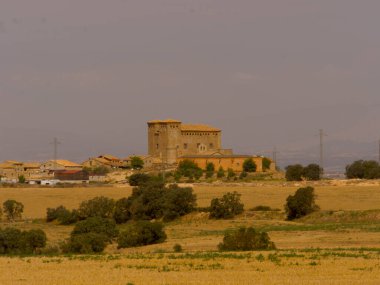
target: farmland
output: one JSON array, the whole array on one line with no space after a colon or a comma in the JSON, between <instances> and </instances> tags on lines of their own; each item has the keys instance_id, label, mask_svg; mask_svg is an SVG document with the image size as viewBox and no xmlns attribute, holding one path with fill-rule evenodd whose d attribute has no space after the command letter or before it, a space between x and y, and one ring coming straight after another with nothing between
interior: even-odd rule
<instances>
[{"instance_id":1,"label":"farmland","mask_svg":"<svg viewBox=\"0 0 380 285\"><path fill-rule=\"evenodd\" d=\"M245 205L245 213L231 220L208 220L207 213L195 212L165 225L168 238L165 243L130 249L117 249L115 244L108 246L105 255L20 257L0 257L0 284L250 284L254 282L258 284L360 284L380 284L380 185L316 185L317 204L321 207L321 211L293 222L285 221L283 206L288 195L293 193L299 186L279 184L275 185L248 186L240 185L232 187L222 186L195 185L194 189L198 199L198 206L204 207L208 206L212 198L221 196L228 191L236 191L242 194L242 200ZM0 188L0 203L11 198L23 203L25 207L24 220L11 225L21 229L30 229L41 228L47 233L49 246L56 245L69 236L72 226L62 226L44 221L47 207L65 206L69 208L77 208L81 201L101 195L116 199L127 196L132 192L130 187L95 187L91 188ZM224 231L234 229L241 226L252 226L259 230L267 231L279 250L261 252L221 253L216 251L218 243L222 240ZM257 212L250 209L259 205L265 205L282 211ZM174 244L182 244L183 253L173 253ZM3 222L2 227L10 225Z\"/></svg>"}]
</instances>

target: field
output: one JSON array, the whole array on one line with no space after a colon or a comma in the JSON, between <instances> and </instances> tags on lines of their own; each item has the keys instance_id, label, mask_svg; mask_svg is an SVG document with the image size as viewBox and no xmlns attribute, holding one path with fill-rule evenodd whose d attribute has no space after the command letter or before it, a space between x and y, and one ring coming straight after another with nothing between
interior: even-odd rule
<instances>
[{"instance_id":1,"label":"field","mask_svg":"<svg viewBox=\"0 0 380 285\"><path fill-rule=\"evenodd\" d=\"M209 220L206 213L193 213L166 225L168 238L165 243L138 248L118 250L115 245L108 246L105 255L85 256L5 257L0 258L0 284L213 284L380 284L380 186L371 185L316 186L317 203L321 208L321 212L316 213L295 222L286 221L282 210L287 196L296 190L298 186L277 185L243 186L228 187L224 186L194 186L200 207L208 206L212 198L221 196L228 191L241 192L246 211L240 216L232 220L217 221ZM24 221L11 225L23 229L40 228L46 231L50 245L55 245L69 236L72 227L45 223L44 219L47 207L55 207L61 205L71 208L77 207L81 201L102 195L116 199L127 196L132 192L130 187L106 187L99 188L0 188L0 202L10 199L21 201L25 206ZM216 251L218 243L222 241L224 231L233 229L244 225L267 231L277 247L277 251L232 253L220 253ZM282 211L257 212L249 210L256 205L265 205ZM173 246L178 242L184 249L184 253L173 253ZM9 225L4 222L3 227Z\"/></svg>"}]
</instances>

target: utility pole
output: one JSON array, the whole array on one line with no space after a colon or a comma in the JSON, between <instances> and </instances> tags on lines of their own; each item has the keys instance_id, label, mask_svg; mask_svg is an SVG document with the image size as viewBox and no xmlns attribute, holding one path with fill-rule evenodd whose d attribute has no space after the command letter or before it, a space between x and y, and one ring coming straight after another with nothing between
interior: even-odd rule
<instances>
[{"instance_id":1,"label":"utility pole","mask_svg":"<svg viewBox=\"0 0 380 285\"><path fill-rule=\"evenodd\" d=\"M379 164L380 162L380 138L378 142L379 144L379 159L378 157L379 160Z\"/></svg>"},{"instance_id":2,"label":"utility pole","mask_svg":"<svg viewBox=\"0 0 380 285\"><path fill-rule=\"evenodd\" d=\"M58 169L57 168L58 151L58 146L61 144L56 137L55 137L52 143L50 144L53 144L54 154L53 152L54 164L54 170Z\"/></svg>"},{"instance_id":3,"label":"utility pole","mask_svg":"<svg viewBox=\"0 0 380 285\"><path fill-rule=\"evenodd\" d=\"M321 129L319 130L320 142L320 166L322 169L322 174L324 170L324 142L323 138L327 135L325 134L323 129Z\"/></svg>"},{"instance_id":4,"label":"utility pole","mask_svg":"<svg viewBox=\"0 0 380 285\"><path fill-rule=\"evenodd\" d=\"M277 167L277 152L278 154L277 149L278 148L274 147L273 152L273 157L272 155L273 161Z\"/></svg>"}]
</instances>

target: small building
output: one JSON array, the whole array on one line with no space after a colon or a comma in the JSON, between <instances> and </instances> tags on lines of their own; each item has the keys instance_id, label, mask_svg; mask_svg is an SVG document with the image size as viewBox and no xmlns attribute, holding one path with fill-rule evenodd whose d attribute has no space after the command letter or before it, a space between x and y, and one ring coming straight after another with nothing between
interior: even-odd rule
<instances>
[{"instance_id":1,"label":"small building","mask_svg":"<svg viewBox=\"0 0 380 285\"><path fill-rule=\"evenodd\" d=\"M40 168L41 168L41 171L46 172L60 170L82 170L83 167L79 164L66 160L51 160L42 164Z\"/></svg>"},{"instance_id":2,"label":"small building","mask_svg":"<svg viewBox=\"0 0 380 285\"><path fill-rule=\"evenodd\" d=\"M86 171L80 170L57 170L59 171L55 171L54 176L55 179L61 181L88 181L89 179L89 175Z\"/></svg>"},{"instance_id":3,"label":"small building","mask_svg":"<svg viewBox=\"0 0 380 285\"><path fill-rule=\"evenodd\" d=\"M160 164L161 162L161 160L152 156L148 155L132 155L128 157L124 159L123 158L124 165L129 168L131 167L131 161L133 157L137 157L141 158L144 164L144 168L151 168L156 164Z\"/></svg>"},{"instance_id":4,"label":"small building","mask_svg":"<svg viewBox=\"0 0 380 285\"><path fill-rule=\"evenodd\" d=\"M120 168L124 168L124 164L123 160L111 155L101 155L97 157L90 158L82 163L82 166L90 168L103 167L111 168L115 169Z\"/></svg>"}]
</instances>

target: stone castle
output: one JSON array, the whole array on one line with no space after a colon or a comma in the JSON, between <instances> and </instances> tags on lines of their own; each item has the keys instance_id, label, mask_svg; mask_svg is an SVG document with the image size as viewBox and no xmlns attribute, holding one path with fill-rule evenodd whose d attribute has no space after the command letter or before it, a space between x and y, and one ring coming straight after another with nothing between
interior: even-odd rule
<instances>
[{"instance_id":1,"label":"stone castle","mask_svg":"<svg viewBox=\"0 0 380 285\"><path fill-rule=\"evenodd\" d=\"M212 162L217 168L221 167L225 169L231 168L235 171L242 171L244 161L249 158L253 159L257 166L257 172L263 171L262 166L263 157L248 155L235 155L231 149L223 149L221 141L222 133L220 129L211 126L205 125L182 124L180 120L156 120L148 122L148 155L158 159L165 165L173 165L184 160L191 160L198 164L201 168L205 169L207 163ZM271 163L271 170L275 169L275 164Z\"/></svg>"}]
</instances>

